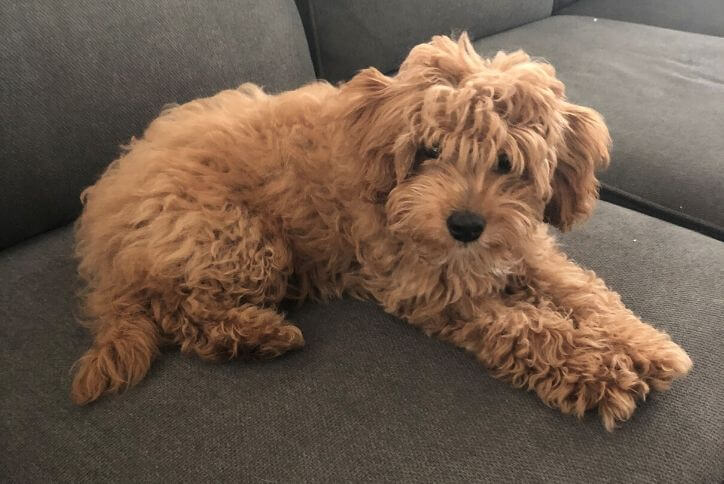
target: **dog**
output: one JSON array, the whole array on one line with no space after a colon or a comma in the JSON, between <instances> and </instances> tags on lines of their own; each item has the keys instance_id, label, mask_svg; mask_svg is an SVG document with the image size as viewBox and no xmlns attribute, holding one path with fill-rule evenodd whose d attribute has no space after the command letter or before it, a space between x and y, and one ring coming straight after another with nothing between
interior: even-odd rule
<instances>
[{"instance_id":1,"label":"dog","mask_svg":"<svg viewBox=\"0 0 724 484\"><path fill-rule=\"evenodd\" d=\"M270 96L252 84L165 109L81 197L85 207L76 224L76 253L84 286L85 321L94 336L93 346L78 360L70 396L79 405L139 383L164 345L177 345L183 353L214 361L236 358L271 358L304 345L303 334L278 309L282 300L326 300L344 295L374 300L387 311L430 334L473 353L494 376L536 393L547 405L577 416L596 408L607 430L626 420L651 389L664 390L693 366L687 354L664 333L638 319L596 275L574 264L557 247L548 225L564 231L590 216L598 196L597 170L608 165L610 138L600 113L569 102L552 66L520 51L481 58L464 33L456 40L441 35L412 49L394 77L369 67L338 87L319 81L292 91Z\"/></svg>"}]
</instances>

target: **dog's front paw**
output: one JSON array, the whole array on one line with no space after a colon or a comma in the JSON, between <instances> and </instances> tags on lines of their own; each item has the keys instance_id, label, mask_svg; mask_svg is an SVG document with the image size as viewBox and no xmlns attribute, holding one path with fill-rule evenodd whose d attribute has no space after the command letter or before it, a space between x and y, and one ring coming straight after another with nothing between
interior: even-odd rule
<instances>
[{"instance_id":1,"label":"dog's front paw","mask_svg":"<svg viewBox=\"0 0 724 484\"><path fill-rule=\"evenodd\" d=\"M606 430L613 431L617 422L624 422L631 417L636 408L638 400L645 400L650 390L649 386L635 370L629 359L622 357L608 369L610 376L600 388L598 395L600 399L597 404L599 415Z\"/></svg>"},{"instance_id":2,"label":"dog's front paw","mask_svg":"<svg viewBox=\"0 0 724 484\"><path fill-rule=\"evenodd\" d=\"M650 386L638 372L632 359L623 353L602 352L589 349L572 357L562 372L565 376L560 380L565 382L548 394L542 394L538 387L538 394L545 400L552 397L551 403L565 413L582 417L587 410L597 409L605 428L610 432L616 427L616 423L628 420L635 410L639 400L644 400L650 391Z\"/></svg>"},{"instance_id":3,"label":"dog's front paw","mask_svg":"<svg viewBox=\"0 0 724 484\"><path fill-rule=\"evenodd\" d=\"M573 413L581 417L585 410L597 408L603 424L608 431L612 431L617 423L628 420L635 410L639 400L645 400L651 389L664 390L669 388L673 380L686 374L693 367L689 356L665 334L657 332L656 336L643 343L639 341L622 347L617 344L603 345L597 349L589 348L572 355L566 373L566 397L556 402L565 413Z\"/></svg>"},{"instance_id":4,"label":"dog's front paw","mask_svg":"<svg viewBox=\"0 0 724 484\"><path fill-rule=\"evenodd\" d=\"M603 396L598 406L600 416L606 429L611 431L615 428L616 422L628 420L635 409L637 399L645 399L650 387L656 390L661 391L668 389L674 379L681 377L687 374L692 367L692 361L684 350L662 333L662 337L643 345L639 344L629 350L627 355L621 358L612 374L615 378L607 385Z\"/></svg>"},{"instance_id":5,"label":"dog's front paw","mask_svg":"<svg viewBox=\"0 0 724 484\"><path fill-rule=\"evenodd\" d=\"M691 370L693 363L685 351L664 333L659 333L654 337L629 346L628 352L634 363L637 371L647 383L651 385L655 390L662 391L669 388L673 380L685 375Z\"/></svg>"}]
</instances>

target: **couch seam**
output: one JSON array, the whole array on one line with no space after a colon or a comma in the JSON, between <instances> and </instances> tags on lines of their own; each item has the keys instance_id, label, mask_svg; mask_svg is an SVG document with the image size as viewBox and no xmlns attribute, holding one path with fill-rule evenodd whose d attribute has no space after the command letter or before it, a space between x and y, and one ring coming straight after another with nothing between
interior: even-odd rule
<instances>
[{"instance_id":1,"label":"couch seam","mask_svg":"<svg viewBox=\"0 0 724 484\"><path fill-rule=\"evenodd\" d=\"M724 241L724 229L712 223L696 217L675 210L618 188L613 187L605 183L601 183L602 195L601 199L608 202L631 209L652 216L661 220L681 226L718 240ZM619 198L619 200L607 199L605 196L607 193Z\"/></svg>"},{"instance_id":2,"label":"couch seam","mask_svg":"<svg viewBox=\"0 0 724 484\"><path fill-rule=\"evenodd\" d=\"M546 16L533 20L528 21L524 23L519 24L497 31L492 32L485 35L477 36L479 37L470 38L471 43L475 42L481 39L491 37L497 35L528 25L548 19L554 17L553 11L553 1L551 1L551 10Z\"/></svg>"},{"instance_id":3,"label":"couch seam","mask_svg":"<svg viewBox=\"0 0 724 484\"><path fill-rule=\"evenodd\" d=\"M321 53L319 45L319 41L317 33L317 27L316 12L313 0L308 0L309 10L309 14L311 26L313 43L314 43L313 47L315 55L317 62L317 79L325 79L324 75L325 71L324 67L324 63L322 60Z\"/></svg>"}]
</instances>

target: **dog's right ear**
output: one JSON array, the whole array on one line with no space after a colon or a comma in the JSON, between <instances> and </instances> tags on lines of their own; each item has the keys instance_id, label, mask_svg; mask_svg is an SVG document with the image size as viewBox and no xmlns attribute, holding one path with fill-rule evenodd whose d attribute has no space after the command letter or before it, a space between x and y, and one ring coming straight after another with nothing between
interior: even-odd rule
<instances>
[{"instance_id":1,"label":"dog's right ear","mask_svg":"<svg viewBox=\"0 0 724 484\"><path fill-rule=\"evenodd\" d=\"M380 104L384 100L393 80L375 68L371 67L362 70L340 88L345 100L346 107L344 117L350 123L359 127L371 127L377 124L374 119L379 110Z\"/></svg>"},{"instance_id":2,"label":"dog's right ear","mask_svg":"<svg viewBox=\"0 0 724 484\"><path fill-rule=\"evenodd\" d=\"M361 176L366 183L365 190L371 199L379 199L381 195L390 191L394 186L396 180L393 150L399 130L396 125L400 122L400 106L391 101L395 98L393 91L394 79L383 74L375 68L363 69L349 81L340 87L340 93L344 103L342 115L345 126L346 139L360 157Z\"/></svg>"}]
</instances>

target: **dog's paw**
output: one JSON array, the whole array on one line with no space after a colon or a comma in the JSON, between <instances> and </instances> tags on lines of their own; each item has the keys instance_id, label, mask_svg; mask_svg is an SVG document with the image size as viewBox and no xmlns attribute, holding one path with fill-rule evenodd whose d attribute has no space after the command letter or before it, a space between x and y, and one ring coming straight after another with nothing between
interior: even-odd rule
<instances>
[{"instance_id":1,"label":"dog's paw","mask_svg":"<svg viewBox=\"0 0 724 484\"><path fill-rule=\"evenodd\" d=\"M599 414L606 429L610 432L616 427L616 423L628 420L633 413L638 399L644 400L650 388L660 391L668 389L674 379L681 377L687 374L692 367L692 361L683 349L667 338L652 342L646 347L639 346L629 351L627 355L622 355L610 373L613 379L607 382L601 399L598 405Z\"/></svg>"},{"instance_id":2,"label":"dog's paw","mask_svg":"<svg viewBox=\"0 0 724 484\"><path fill-rule=\"evenodd\" d=\"M599 415L603 424L607 431L613 431L616 427L617 422L627 421L633 414L639 400L645 400L651 388L638 374L634 372L632 367L627 363L622 363L612 370L611 379L605 382L599 395L600 399L597 404Z\"/></svg>"},{"instance_id":3,"label":"dog's paw","mask_svg":"<svg viewBox=\"0 0 724 484\"><path fill-rule=\"evenodd\" d=\"M257 359L270 359L292 350L300 348L304 346L304 338L302 332L298 327L291 324L280 325L278 330L271 334L266 336L255 349L251 356Z\"/></svg>"},{"instance_id":4,"label":"dog's paw","mask_svg":"<svg viewBox=\"0 0 724 484\"><path fill-rule=\"evenodd\" d=\"M567 382L558 387L555 392L545 396L538 391L542 398L553 397L551 403L565 413L582 417L586 411L597 409L605 428L609 431L613 430L618 422L627 421L636 409L637 401L644 400L650 391L650 386L636 370L635 365L631 358L621 353L601 353L589 352L569 361L569 366L562 370L564 377L559 380Z\"/></svg>"},{"instance_id":5,"label":"dog's paw","mask_svg":"<svg viewBox=\"0 0 724 484\"><path fill-rule=\"evenodd\" d=\"M673 381L689 373L693 364L687 353L678 345L672 341L667 335L660 333L657 338L631 346L628 352L634 363L636 369L643 379L656 390L661 391L668 389Z\"/></svg>"},{"instance_id":6,"label":"dog's paw","mask_svg":"<svg viewBox=\"0 0 724 484\"><path fill-rule=\"evenodd\" d=\"M651 389L664 390L669 388L673 380L686 374L693 366L688 354L661 332L661 337L648 341L646 345L639 344L613 350L611 346L605 346L596 351L589 348L586 352L582 352L571 360L568 376L569 385L565 400L557 405L566 413L572 413L581 417L586 410L597 408L604 427L611 432L618 423L628 420L636 409L638 401L645 400Z\"/></svg>"}]
</instances>

